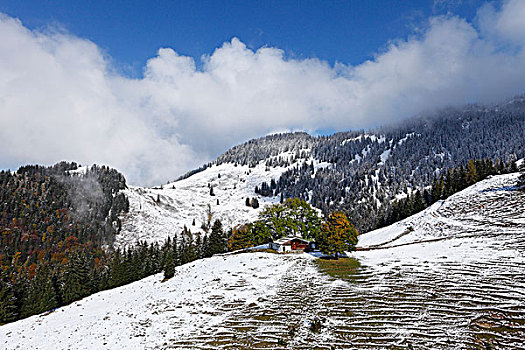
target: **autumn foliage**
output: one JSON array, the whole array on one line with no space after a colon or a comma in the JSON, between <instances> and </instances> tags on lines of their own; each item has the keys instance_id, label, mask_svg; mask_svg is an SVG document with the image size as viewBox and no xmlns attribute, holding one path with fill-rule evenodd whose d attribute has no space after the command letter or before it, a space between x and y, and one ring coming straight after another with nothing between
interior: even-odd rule
<instances>
[{"instance_id":1,"label":"autumn foliage","mask_svg":"<svg viewBox=\"0 0 525 350\"><path fill-rule=\"evenodd\" d=\"M350 222L344 213L340 212L331 213L325 222L324 222L317 238L317 242L321 251L325 254L332 255L336 257L343 254L346 251L351 251L355 250L355 246L357 243L358 232Z\"/></svg>"}]
</instances>

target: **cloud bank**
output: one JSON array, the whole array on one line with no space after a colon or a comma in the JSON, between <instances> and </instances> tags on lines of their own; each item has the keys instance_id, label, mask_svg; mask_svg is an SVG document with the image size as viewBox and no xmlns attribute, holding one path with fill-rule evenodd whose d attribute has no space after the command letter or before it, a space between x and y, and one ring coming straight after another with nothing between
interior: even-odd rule
<instances>
[{"instance_id":1,"label":"cloud bank","mask_svg":"<svg viewBox=\"0 0 525 350\"><path fill-rule=\"evenodd\" d=\"M30 31L19 20L3 15L0 19L0 164L51 163L64 159L87 163L109 164L124 172L131 183L151 185L167 181L190 169L210 160L234 144L275 131L292 130L345 130L371 127L396 121L433 108L474 102L491 103L525 91L525 1L511 0L500 4L488 4L480 8L474 24L453 15L430 18L425 29L406 39L394 40L371 60L355 66L340 64L333 66L314 58L298 60L289 58L278 48L264 47L252 51L236 37L200 59L200 69L193 58L180 55L171 48L162 48L146 64L142 78L131 79L115 72L109 60L96 44L61 31Z\"/></svg>"}]
</instances>

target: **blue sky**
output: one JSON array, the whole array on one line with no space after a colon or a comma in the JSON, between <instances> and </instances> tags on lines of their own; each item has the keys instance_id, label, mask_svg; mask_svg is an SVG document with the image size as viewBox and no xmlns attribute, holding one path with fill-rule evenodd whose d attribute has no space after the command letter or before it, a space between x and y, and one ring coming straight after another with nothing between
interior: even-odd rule
<instances>
[{"instance_id":1,"label":"blue sky","mask_svg":"<svg viewBox=\"0 0 525 350\"><path fill-rule=\"evenodd\" d=\"M416 34L418 27L424 26L429 16L453 13L470 20L475 16L477 8L484 2L475 0L449 1L417 0L413 1L254 1L194 1L74 1L62 0L54 1L26 0L22 1L3 1L0 5L0 12L21 19L25 26L32 29L41 29L50 26L58 26L77 36L91 40L101 47L114 61L115 66L128 75L139 76L146 61L153 56L160 47L173 47L178 53L198 58L204 54L211 54L213 50L233 37L237 37L250 48L255 49L265 45L279 47L293 58L317 57L332 64L337 61L353 65L360 64L385 48L389 41Z\"/></svg>"},{"instance_id":2,"label":"blue sky","mask_svg":"<svg viewBox=\"0 0 525 350\"><path fill-rule=\"evenodd\" d=\"M156 184L165 182L214 159L232 146L253 138L276 132L305 131L313 134L373 128L398 122L420 113L470 103L496 103L525 92L525 0L347 1L169 1L4 1L0 3L0 114L0 168L15 168L25 164L52 164L62 160L110 165L123 172L131 184Z\"/></svg>"}]
</instances>

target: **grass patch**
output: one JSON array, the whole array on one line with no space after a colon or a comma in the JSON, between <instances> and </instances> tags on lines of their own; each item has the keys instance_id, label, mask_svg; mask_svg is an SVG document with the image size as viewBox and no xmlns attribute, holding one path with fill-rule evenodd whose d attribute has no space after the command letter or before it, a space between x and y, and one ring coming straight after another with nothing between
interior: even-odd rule
<instances>
[{"instance_id":1,"label":"grass patch","mask_svg":"<svg viewBox=\"0 0 525 350\"><path fill-rule=\"evenodd\" d=\"M332 277L349 281L354 281L358 275L358 271L361 266L358 260L351 258L341 258L336 260L328 259L318 259L316 260L318 267L320 271L327 274Z\"/></svg>"},{"instance_id":2,"label":"grass patch","mask_svg":"<svg viewBox=\"0 0 525 350\"><path fill-rule=\"evenodd\" d=\"M279 253L276 250L272 249L267 248L269 249L254 249L247 251L249 252L256 253L260 252L267 253L277 254Z\"/></svg>"}]
</instances>

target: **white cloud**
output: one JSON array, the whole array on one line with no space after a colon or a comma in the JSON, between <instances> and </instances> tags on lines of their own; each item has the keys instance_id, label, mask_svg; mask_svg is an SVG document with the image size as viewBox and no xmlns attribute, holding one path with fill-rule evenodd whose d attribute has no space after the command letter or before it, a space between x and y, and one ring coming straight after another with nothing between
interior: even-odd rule
<instances>
[{"instance_id":1,"label":"white cloud","mask_svg":"<svg viewBox=\"0 0 525 350\"><path fill-rule=\"evenodd\" d=\"M236 143L277 130L305 130L365 128L398 120L432 108L469 102L491 102L525 92L525 26L522 20L525 7L524 1L507 1L498 8L490 4L480 8L476 25L454 16L430 18L426 31L416 37L392 42L389 48L370 61L354 66L337 65L333 67L317 59L296 60L287 58L281 49L266 47L253 51L235 38L202 59L202 69L197 69L193 58L179 55L171 48L162 48L147 64L142 79L130 79L114 73L100 49L94 43L60 32L43 33L28 30L19 21L3 15L0 21L0 163L51 163L62 159L110 164L123 171L132 183L157 183L170 179L191 168L211 159Z\"/></svg>"},{"instance_id":2,"label":"white cloud","mask_svg":"<svg viewBox=\"0 0 525 350\"><path fill-rule=\"evenodd\" d=\"M494 3L486 3L478 12L478 20L483 34L487 35L490 39L499 41L502 43L509 43L522 46L525 45L525 3L521 0L509 0L501 3L501 8L497 10Z\"/></svg>"}]
</instances>

